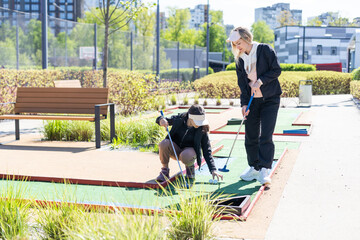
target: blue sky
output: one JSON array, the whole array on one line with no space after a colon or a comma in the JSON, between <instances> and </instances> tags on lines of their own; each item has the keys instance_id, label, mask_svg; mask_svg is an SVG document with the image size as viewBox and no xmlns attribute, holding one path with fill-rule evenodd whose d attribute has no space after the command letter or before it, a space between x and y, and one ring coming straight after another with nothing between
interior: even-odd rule
<instances>
[{"instance_id":1,"label":"blue sky","mask_svg":"<svg viewBox=\"0 0 360 240\"><path fill-rule=\"evenodd\" d=\"M360 17L360 4L359 0L293 0L283 1L261 0L246 0L248 1L240 0L209 0L211 10L222 10L224 13L224 24L231 24L236 26L241 25L249 28L254 21L254 12L255 8L271 6L272 5L279 2L290 3L290 8L303 10L303 20L305 24L308 17L316 16L328 11L337 12L339 11L340 16L350 18L351 20L355 17ZM160 0L160 11L166 11L167 7L192 8L198 4L207 4L207 0ZM156 0L143 0L143 2L156 2Z\"/></svg>"}]
</instances>

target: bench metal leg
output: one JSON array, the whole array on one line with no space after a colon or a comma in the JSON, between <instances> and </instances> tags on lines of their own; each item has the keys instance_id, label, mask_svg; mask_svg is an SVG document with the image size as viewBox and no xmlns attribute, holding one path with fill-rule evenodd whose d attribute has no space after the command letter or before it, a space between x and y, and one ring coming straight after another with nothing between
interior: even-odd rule
<instances>
[{"instance_id":1,"label":"bench metal leg","mask_svg":"<svg viewBox=\"0 0 360 240\"><path fill-rule=\"evenodd\" d=\"M113 105L110 105L110 140L112 144L114 137L115 139L115 104L111 104Z\"/></svg>"},{"instance_id":2,"label":"bench metal leg","mask_svg":"<svg viewBox=\"0 0 360 240\"><path fill-rule=\"evenodd\" d=\"M15 121L15 136L16 140L19 140L20 138L20 132L19 121L17 118Z\"/></svg>"},{"instance_id":3,"label":"bench metal leg","mask_svg":"<svg viewBox=\"0 0 360 240\"><path fill-rule=\"evenodd\" d=\"M96 106L95 109L95 132L96 144L96 148L100 148L101 146L101 142L100 125L100 107Z\"/></svg>"}]
</instances>

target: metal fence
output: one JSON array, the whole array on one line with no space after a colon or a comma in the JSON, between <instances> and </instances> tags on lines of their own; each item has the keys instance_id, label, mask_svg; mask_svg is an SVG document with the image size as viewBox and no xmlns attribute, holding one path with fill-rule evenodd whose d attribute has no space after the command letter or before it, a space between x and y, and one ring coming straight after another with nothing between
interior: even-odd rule
<instances>
[{"instance_id":1,"label":"metal fence","mask_svg":"<svg viewBox=\"0 0 360 240\"><path fill-rule=\"evenodd\" d=\"M87 67L91 69L101 69L104 43L104 27L93 24L88 24L64 20L48 16L48 69L55 69L61 67ZM15 11L0 7L0 66L9 69L42 69L41 19L39 14ZM156 73L156 37L146 37L138 35L134 32L127 32L119 31L109 36L109 51L108 68L136 70L152 73ZM187 80L201 77L205 74L206 62L206 48L160 39L160 78L171 80Z\"/></svg>"}]
</instances>

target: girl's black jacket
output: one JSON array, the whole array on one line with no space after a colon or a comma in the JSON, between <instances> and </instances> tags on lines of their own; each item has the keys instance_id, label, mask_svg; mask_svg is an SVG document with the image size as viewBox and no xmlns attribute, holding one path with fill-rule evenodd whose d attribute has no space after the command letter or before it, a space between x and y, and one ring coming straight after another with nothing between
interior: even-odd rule
<instances>
[{"instance_id":1,"label":"girl's black jacket","mask_svg":"<svg viewBox=\"0 0 360 240\"><path fill-rule=\"evenodd\" d=\"M257 78L260 78L263 83L260 88L265 101L268 98L275 96L281 96L282 92L278 78L281 73L281 69L275 52L272 47L267 44L260 43L257 48L257 59L256 66ZM241 102L241 106L248 105L249 99L250 101L251 89L248 82L251 81L247 78L247 74L244 68L244 62L240 56L238 63L236 65L236 71L238 79L238 84L242 93L240 98Z\"/></svg>"},{"instance_id":2,"label":"girl's black jacket","mask_svg":"<svg viewBox=\"0 0 360 240\"><path fill-rule=\"evenodd\" d=\"M187 132L186 137L183 136L179 137L179 132L181 136L185 132L184 129L188 129L187 124L188 117L188 113L181 113L183 114L174 115L169 118L165 118L170 126L172 126L170 133L171 138L179 147L192 145L196 153L197 161L198 166L201 166L201 149L206 162L208 166L210 172L216 170L216 166L215 166L213 157L208 133L203 131L201 127L195 128ZM159 124L161 119L164 117L160 116L156 119L156 123ZM168 135L166 138L169 139Z\"/></svg>"}]
</instances>

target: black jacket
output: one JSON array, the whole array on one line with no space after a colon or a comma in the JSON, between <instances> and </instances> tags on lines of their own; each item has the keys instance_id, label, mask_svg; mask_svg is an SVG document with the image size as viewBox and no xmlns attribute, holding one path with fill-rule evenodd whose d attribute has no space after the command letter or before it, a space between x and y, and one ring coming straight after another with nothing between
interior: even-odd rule
<instances>
[{"instance_id":1,"label":"black jacket","mask_svg":"<svg viewBox=\"0 0 360 240\"><path fill-rule=\"evenodd\" d=\"M210 172L216 170L216 166L215 166L210 143L209 136L207 132L202 131L202 127L199 127L191 132L193 139L192 144L197 156L197 164L201 167L201 149L206 162L208 166ZM170 131L170 135L172 139L177 145L181 144L181 140L179 138L177 133L181 132L181 128L187 127L188 114L186 113L175 115L169 118L165 118L168 122L168 124L172 127ZM164 118L160 116L156 119L156 123L159 124L161 118ZM186 142L188 143L183 143L183 145L187 145L190 141ZM165 138L169 138L168 136Z\"/></svg>"},{"instance_id":2,"label":"black jacket","mask_svg":"<svg viewBox=\"0 0 360 240\"><path fill-rule=\"evenodd\" d=\"M263 83L260 88L264 99L266 99L275 96L281 96L282 92L278 78L281 73L281 69L275 52L272 47L266 44L259 44L257 48L257 59L256 66L257 78L260 78ZM236 71L238 79L238 84L242 93L240 98L241 102L241 106L248 105L249 99L250 101L251 89L248 82L251 81L247 78L247 74L244 68L244 62L240 57L236 67Z\"/></svg>"}]
</instances>

